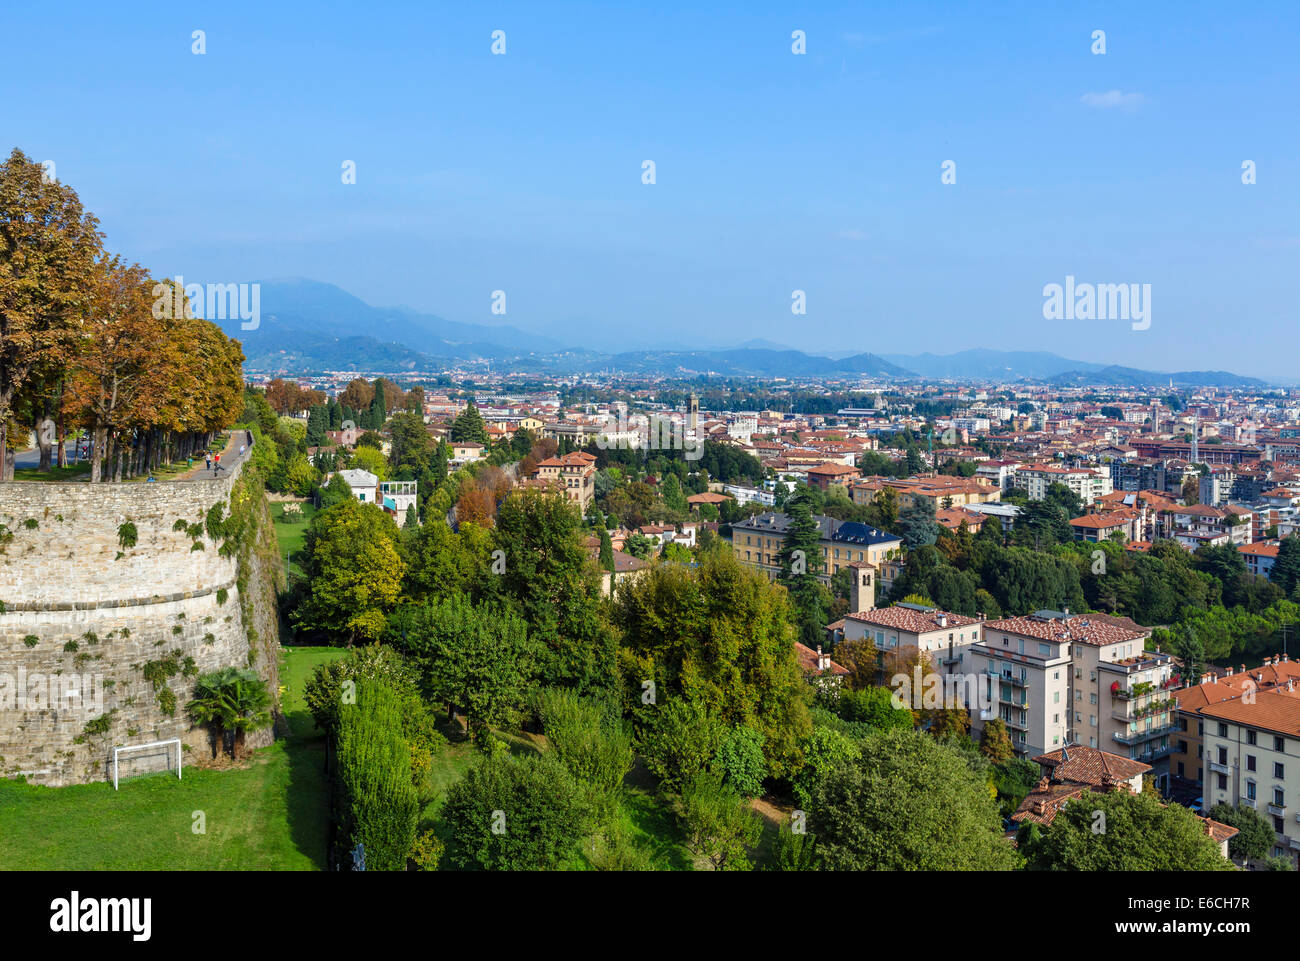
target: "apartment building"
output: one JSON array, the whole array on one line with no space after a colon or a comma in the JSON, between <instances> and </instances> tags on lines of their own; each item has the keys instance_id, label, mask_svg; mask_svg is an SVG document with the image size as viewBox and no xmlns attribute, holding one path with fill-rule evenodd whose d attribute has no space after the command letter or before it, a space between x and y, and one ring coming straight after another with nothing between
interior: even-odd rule
<instances>
[{"instance_id":1,"label":"apartment building","mask_svg":"<svg viewBox=\"0 0 1300 961\"><path fill-rule=\"evenodd\" d=\"M1199 713L1204 725L1205 764L1203 774L1205 807L1221 803L1252 807L1269 820L1275 832L1274 856L1287 856L1300 866L1300 694L1293 679L1286 687L1256 693L1251 700L1243 696L1205 706Z\"/></svg>"},{"instance_id":2,"label":"apartment building","mask_svg":"<svg viewBox=\"0 0 1300 961\"><path fill-rule=\"evenodd\" d=\"M1192 551L1203 544L1213 545L1229 543L1239 545L1251 543L1252 527L1249 517L1243 517L1229 510L1204 504L1193 504L1174 507L1166 512L1168 516L1168 536Z\"/></svg>"},{"instance_id":3,"label":"apartment building","mask_svg":"<svg viewBox=\"0 0 1300 961\"><path fill-rule=\"evenodd\" d=\"M870 478L850 484L850 495L855 504L868 505L873 502L878 492L885 487L893 488L897 493L899 509L903 510L925 501L936 510L946 506L957 507L999 501L1002 491L984 478L961 478L942 475L929 477L904 479L882 478Z\"/></svg>"},{"instance_id":4,"label":"apartment building","mask_svg":"<svg viewBox=\"0 0 1300 961\"><path fill-rule=\"evenodd\" d=\"M1087 542L1100 542L1109 540L1118 535L1129 541L1142 540L1143 526L1142 522L1143 511L1133 508L1125 508L1105 513L1088 514L1072 519L1069 523L1075 540Z\"/></svg>"},{"instance_id":5,"label":"apartment building","mask_svg":"<svg viewBox=\"0 0 1300 961\"><path fill-rule=\"evenodd\" d=\"M1209 705L1241 697L1249 691L1273 690L1285 687L1293 681L1300 681L1300 662L1292 661L1286 655L1274 655L1255 668L1248 671L1243 664L1237 668L1229 667L1224 672L1208 671L1201 675L1197 683L1185 686L1172 692L1176 702L1175 732L1169 763L1171 775L1203 785L1204 747L1204 721L1200 712Z\"/></svg>"},{"instance_id":6,"label":"apartment building","mask_svg":"<svg viewBox=\"0 0 1300 961\"><path fill-rule=\"evenodd\" d=\"M1260 543L1250 543L1239 546L1238 550L1244 559L1249 573L1265 577L1269 577L1277 560L1280 548L1280 542L1273 541Z\"/></svg>"},{"instance_id":7,"label":"apartment building","mask_svg":"<svg viewBox=\"0 0 1300 961\"><path fill-rule=\"evenodd\" d=\"M886 608L868 609L847 614L841 623L840 640L870 640L881 654L911 650L926 654L935 672L949 674L976 673L980 668L972 665L970 648L980 640L983 620L917 604L899 603Z\"/></svg>"},{"instance_id":8,"label":"apartment building","mask_svg":"<svg viewBox=\"0 0 1300 961\"><path fill-rule=\"evenodd\" d=\"M895 535L857 522L847 522L822 515L813 515L821 530L819 543L822 563L821 580L828 584L832 575L854 563L866 563L876 569L889 553L901 549L901 539ZM741 562L764 572L770 579L775 580L781 571L779 555L784 546L789 517L783 513L769 512L732 524L731 544L737 557Z\"/></svg>"},{"instance_id":9,"label":"apartment building","mask_svg":"<svg viewBox=\"0 0 1300 961\"><path fill-rule=\"evenodd\" d=\"M832 486L847 486L851 481L859 476L857 468L834 462L825 462L808 468L806 472L806 478L809 486L824 492L829 491Z\"/></svg>"},{"instance_id":10,"label":"apartment building","mask_svg":"<svg viewBox=\"0 0 1300 961\"><path fill-rule=\"evenodd\" d=\"M1144 762L1166 755L1170 708L1162 716L1155 692L1167 685L1172 659L1165 653L1143 651L1148 632L1127 619L1094 614L1081 615L1045 610L1026 616L984 621L981 640L971 645L970 658L987 674L991 692L995 689L997 713L1007 725L1018 754L1032 757L1074 742L1112 751ZM973 733L978 734L983 722L973 717Z\"/></svg>"},{"instance_id":11,"label":"apartment building","mask_svg":"<svg viewBox=\"0 0 1300 961\"><path fill-rule=\"evenodd\" d=\"M1015 486L1025 490L1031 500L1045 500L1049 487L1054 483L1059 483L1073 491L1085 506L1090 505L1099 498L1111 493L1113 489L1111 477L1105 471L1089 468L1068 468L1051 465L1026 465L1018 468L1015 475Z\"/></svg>"},{"instance_id":12,"label":"apartment building","mask_svg":"<svg viewBox=\"0 0 1300 961\"><path fill-rule=\"evenodd\" d=\"M565 455L549 458L538 463L533 478L538 484L559 486L569 500L575 503L584 514L594 497L594 480L596 472L596 457L585 452L577 451Z\"/></svg>"}]
</instances>

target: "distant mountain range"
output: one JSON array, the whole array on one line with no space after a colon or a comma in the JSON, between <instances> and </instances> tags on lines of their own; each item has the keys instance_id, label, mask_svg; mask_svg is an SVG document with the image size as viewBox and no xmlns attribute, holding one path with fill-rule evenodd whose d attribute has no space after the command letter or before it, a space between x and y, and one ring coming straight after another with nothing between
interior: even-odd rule
<instances>
[{"instance_id":1,"label":"distant mountain range","mask_svg":"<svg viewBox=\"0 0 1300 961\"><path fill-rule=\"evenodd\" d=\"M731 349L645 349L608 353L572 346L510 326L461 323L407 309L374 307L334 285L308 280L262 282L259 329L242 331L239 320L219 321L226 333L242 342L248 369L263 372L301 373L314 370L427 371L463 362L486 361L537 372L596 372L609 370L627 373L812 378L870 377L883 379L1034 381L1058 385L1160 386L1170 380L1181 386L1266 386L1265 381L1221 371L1193 371L1170 374L1068 359L1049 352L972 349L950 354L807 353L769 340L753 339Z\"/></svg>"}]
</instances>

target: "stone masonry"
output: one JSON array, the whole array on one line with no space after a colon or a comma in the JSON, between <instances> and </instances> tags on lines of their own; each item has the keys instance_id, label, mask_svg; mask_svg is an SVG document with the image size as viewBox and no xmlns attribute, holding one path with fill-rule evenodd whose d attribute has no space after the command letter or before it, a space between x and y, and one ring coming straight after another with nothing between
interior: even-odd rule
<instances>
[{"instance_id":1,"label":"stone masonry","mask_svg":"<svg viewBox=\"0 0 1300 961\"><path fill-rule=\"evenodd\" d=\"M57 786L111 778L112 747L180 737L187 762L213 754L207 731L192 727L185 711L198 675L224 666L255 666L275 692L277 683L275 594L265 562L255 553L246 570L249 597L240 603L238 559L220 554L221 541L193 530L175 530L177 520L201 526L211 506L222 502L227 513L239 466L217 480L112 484L14 482L0 484L0 679L0 777L24 776L31 782ZM119 762L122 777L175 764L160 751L128 755ZM254 511L258 537L272 536L264 500ZM269 744L273 733L268 729L249 735L248 746ZM174 713L165 712L168 697L157 685L163 685L174 694ZM135 525L135 544L131 545L128 525Z\"/></svg>"}]
</instances>

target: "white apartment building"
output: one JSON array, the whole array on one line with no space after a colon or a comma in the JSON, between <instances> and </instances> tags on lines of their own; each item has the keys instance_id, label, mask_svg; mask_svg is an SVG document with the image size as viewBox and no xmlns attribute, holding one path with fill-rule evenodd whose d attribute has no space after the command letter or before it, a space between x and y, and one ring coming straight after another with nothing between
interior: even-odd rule
<instances>
[{"instance_id":1,"label":"white apartment building","mask_svg":"<svg viewBox=\"0 0 1300 961\"><path fill-rule=\"evenodd\" d=\"M1199 710L1204 729L1204 807L1220 803L1253 807L1272 824L1275 835L1274 855L1300 859L1300 690L1292 679L1286 687L1255 692L1250 704L1245 696L1207 705Z\"/></svg>"},{"instance_id":2,"label":"white apartment building","mask_svg":"<svg viewBox=\"0 0 1300 961\"><path fill-rule=\"evenodd\" d=\"M1074 492L1085 506L1090 505L1100 498L1111 493L1113 489L1112 482L1108 472L1091 468L1068 468L1051 465L1023 465L1016 470L1015 486L1025 490L1031 500L1044 500L1051 484L1060 483Z\"/></svg>"},{"instance_id":3,"label":"white apartment building","mask_svg":"<svg viewBox=\"0 0 1300 961\"><path fill-rule=\"evenodd\" d=\"M1168 754L1168 736L1173 708L1156 713L1169 678L1170 657L1166 654L1143 652L1147 632L1126 619L1092 614L1080 615L1046 610L1030 615L983 622L983 639L970 647L970 659L986 673L998 716L1006 723L1019 756L1034 757L1073 742L1146 762ZM972 716L973 735L982 730L982 720Z\"/></svg>"}]
</instances>

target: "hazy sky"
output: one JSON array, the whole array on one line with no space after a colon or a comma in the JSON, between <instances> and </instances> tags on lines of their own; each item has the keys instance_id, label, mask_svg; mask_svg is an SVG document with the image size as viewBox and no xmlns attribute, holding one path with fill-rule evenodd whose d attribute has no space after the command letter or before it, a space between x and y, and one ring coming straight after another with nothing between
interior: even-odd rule
<instances>
[{"instance_id":1,"label":"hazy sky","mask_svg":"<svg viewBox=\"0 0 1300 961\"><path fill-rule=\"evenodd\" d=\"M602 348L735 343L760 337L807 349L942 353L972 347L1051 350L1076 358L1169 370L1219 368L1260 375L1295 375L1300 196L1300 4L1278 3L693 3L593 4L257 2L5 4L5 69L0 72L0 144L48 161L102 219L111 248L160 272L207 283L302 277L332 282L374 304L408 306L464 322L505 323ZM1127 320L1044 321L1044 284L1078 282L1151 284L1151 328L1135 332ZM489 313L495 289L507 292L507 316ZM793 290L806 290L807 315L791 315ZM506 55L491 54L493 30L505 31ZM807 54L792 54L792 31L805 31ZM654 160L657 183L642 184L642 161ZM943 161L955 161L956 184L941 184ZM1244 160L1255 161L1257 184L1242 184ZM340 182L345 160L356 162L356 184ZM202 29L207 53L192 54L192 31ZM1106 54L1091 53L1096 29L1105 30Z\"/></svg>"}]
</instances>

